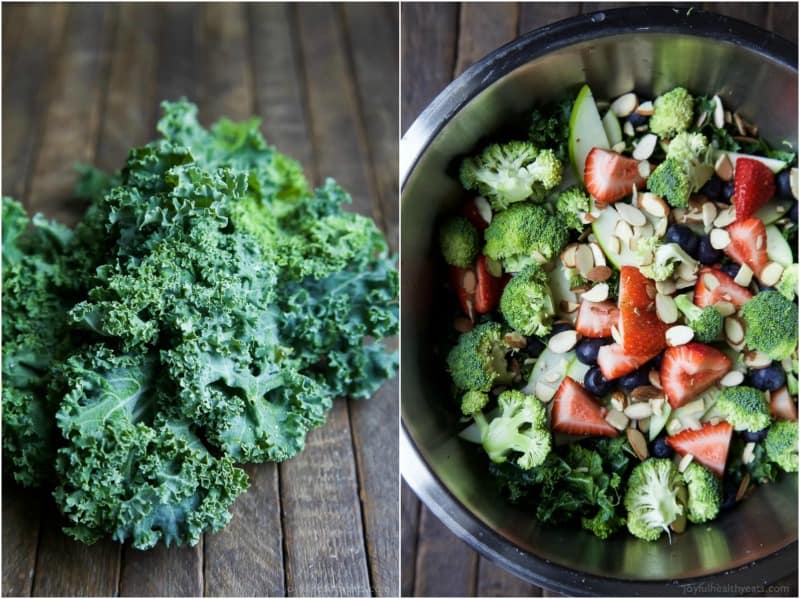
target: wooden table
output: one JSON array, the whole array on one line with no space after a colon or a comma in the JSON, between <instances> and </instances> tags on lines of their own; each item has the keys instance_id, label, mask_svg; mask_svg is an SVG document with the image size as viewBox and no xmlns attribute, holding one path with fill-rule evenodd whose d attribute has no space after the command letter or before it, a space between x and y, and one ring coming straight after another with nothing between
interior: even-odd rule
<instances>
[{"instance_id":1,"label":"wooden table","mask_svg":"<svg viewBox=\"0 0 800 599\"><path fill-rule=\"evenodd\" d=\"M402 5L402 131L406 130L425 107L451 80L487 53L528 31L579 14L640 3L451 3L426 4L409 2ZM404 482L401 495L402 515L401 593L405 596L552 596L551 592L518 579L475 552L449 532L416 497ZM753 23L797 42L797 3L706 3L695 5ZM783 596L797 596L797 574L780 583L786 586ZM693 6L688 3L675 3L680 7Z\"/></svg>"},{"instance_id":2,"label":"wooden table","mask_svg":"<svg viewBox=\"0 0 800 599\"><path fill-rule=\"evenodd\" d=\"M130 148L153 139L160 100L187 96L200 106L200 118L206 125L224 115L238 119L260 114L267 140L302 162L311 181L334 175L354 196L354 210L374 217L397 248L397 137L398 5L168 4L80 4L3 5L3 193L21 199L29 209L73 223L79 212L68 200L75 180L73 163L80 161L113 170L121 166ZM397 381L386 382L373 401L337 401L325 426L311 433L304 454L281 465L248 466L251 489L236 501L232 523L219 534L207 535L195 548L159 548L144 552L106 540L86 547L63 536L53 501L44 493L23 491L7 478L3 484L2 581L4 595L112 596L397 595L398 584Z\"/></svg>"}]
</instances>

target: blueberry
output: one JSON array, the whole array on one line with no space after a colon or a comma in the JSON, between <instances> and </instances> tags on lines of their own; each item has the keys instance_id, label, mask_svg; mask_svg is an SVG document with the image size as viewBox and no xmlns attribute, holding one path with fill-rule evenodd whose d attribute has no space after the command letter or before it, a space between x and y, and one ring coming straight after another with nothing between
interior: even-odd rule
<instances>
[{"instance_id":1,"label":"blueberry","mask_svg":"<svg viewBox=\"0 0 800 599\"><path fill-rule=\"evenodd\" d=\"M647 124L648 120L648 117L634 112L627 119L631 124L634 128Z\"/></svg>"},{"instance_id":2,"label":"blueberry","mask_svg":"<svg viewBox=\"0 0 800 599\"><path fill-rule=\"evenodd\" d=\"M672 458L674 452L672 448L667 444L664 436L659 436L653 441L651 451L652 455L656 458Z\"/></svg>"},{"instance_id":3,"label":"blueberry","mask_svg":"<svg viewBox=\"0 0 800 599\"><path fill-rule=\"evenodd\" d=\"M794 199L793 193L792 193L790 180L791 176L790 169L786 168L778 173L775 178L776 195L783 198L790 199Z\"/></svg>"},{"instance_id":4,"label":"blueberry","mask_svg":"<svg viewBox=\"0 0 800 599\"><path fill-rule=\"evenodd\" d=\"M603 396L611 392L615 386L613 381L608 381L603 375L598 366L592 366L587 372L584 379L584 385L587 390L594 395L599 396Z\"/></svg>"},{"instance_id":5,"label":"blueberry","mask_svg":"<svg viewBox=\"0 0 800 599\"><path fill-rule=\"evenodd\" d=\"M723 481L723 500L720 509L725 510L732 508L736 502L736 494L737 494L739 485L729 478L725 478Z\"/></svg>"},{"instance_id":6,"label":"blueberry","mask_svg":"<svg viewBox=\"0 0 800 599\"><path fill-rule=\"evenodd\" d=\"M751 383L755 388L766 391L774 391L785 385L786 381L786 375L781 365L774 361L772 364L766 367L757 369L752 369L750 373L750 379Z\"/></svg>"},{"instance_id":7,"label":"blueberry","mask_svg":"<svg viewBox=\"0 0 800 599\"><path fill-rule=\"evenodd\" d=\"M762 285L760 282L757 282L757 287L758 285L759 292L768 291L775 291L776 289L775 287Z\"/></svg>"},{"instance_id":8,"label":"blueberry","mask_svg":"<svg viewBox=\"0 0 800 599\"><path fill-rule=\"evenodd\" d=\"M722 199L723 181L714 173L711 178L706 182L700 190L700 193L708 198L708 199L716 201Z\"/></svg>"},{"instance_id":9,"label":"blueberry","mask_svg":"<svg viewBox=\"0 0 800 599\"><path fill-rule=\"evenodd\" d=\"M717 262L722 257L722 252L712 247L709 235L704 235L699 239L697 253L697 257L701 264L707 265L711 265Z\"/></svg>"},{"instance_id":10,"label":"blueberry","mask_svg":"<svg viewBox=\"0 0 800 599\"><path fill-rule=\"evenodd\" d=\"M612 343L612 339L605 338L601 339L585 338L576 346L576 355L579 361L588 365L592 365L596 363L599 350L602 346Z\"/></svg>"},{"instance_id":11,"label":"blueberry","mask_svg":"<svg viewBox=\"0 0 800 599\"><path fill-rule=\"evenodd\" d=\"M789 216L790 220L796 224L798 223L798 203L799 202L796 201L792 202L792 206L789 212Z\"/></svg>"},{"instance_id":12,"label":"blueberry","mask_svg":"<svg viewBox=\"0 0 800 599\"><path fill-rule=\"evenodd\" d=\"M649 362L649 366L653 369L655 369L660 371L662 362L663 354L664 353L661 353L654 358Z\"/></svg>"},{"instance_id":13,"label":"blueberry","mask_svg":"<svg viewBox=\"0 0 800 599\"><path fill-rule=\"evenodd\" d=\"M728 181L723 184L722 190L722 199L727 201L731 201L730 200L734 192L734 185L733 181Z\"/></svg>"},{"instance_id":14,"label":"blueberry","mask_svg":"<svg viewBox=\"0 0 800 599\"><path fill-rule=\"evenodd\" d=\"M629 392L638 387L642 386L646 386L650 384L649 377L649 372L650 370L649 366L645 366L634 371L620 378L619 383L622 388Z\"/></svg>"},{"instance_id":15,"label":"blueberry","mask_svg":"<svg viewBox=\"0 0 800 599\"><path fill-rule=\"evenodd\" d=\"M527 343L526 347L526 351L530 357L535 358L541 354L545 347L544 343L538 338L534 336L530 336L526 338Z\"/></svg>"},{"instance_id":16,"label":"blueberry","mask_svg":"<svg viewBox=\"0 0 800 599\"><path fill-rule=\"evenodd\" d=\"M722 265L721 270L726 274L732 278L736 277L740 269L740 265L733 263L730 263Z\"/></svg>"},{"instance_id":17,"label":"blueberry","mask_svg":"<svg viewBox=\"0 0 800 599\"><path fill-rule=\"evenodd\" d=\"M757 443L762 441L767 437L768 427L759 431L753 432L746 430L741 432L742 439L746 442L752 442Z\"/></svg>"},{"instance_id":18,"label":"blueberry","mask_svg":"<svg viewBox=\"0 0 800 599\"><path fill-rule=\"evenodd\" d=\"M573 329L573 325L567 322L558 322L554 324L553 323L550 334L552 336L565 331Z\"/></svg>"},{"instance_id":19,"label":"blueberry","mask_svg":"<svg viewBox=\"0 0 800 599\"><path fill-rule=\"evenodd\" d=\"M676 243L690 256L695 257L698 249L698 238L690 228L684 225L676 225L669 226L664 238L665 243Z\"/></svg>"}]
</instances>

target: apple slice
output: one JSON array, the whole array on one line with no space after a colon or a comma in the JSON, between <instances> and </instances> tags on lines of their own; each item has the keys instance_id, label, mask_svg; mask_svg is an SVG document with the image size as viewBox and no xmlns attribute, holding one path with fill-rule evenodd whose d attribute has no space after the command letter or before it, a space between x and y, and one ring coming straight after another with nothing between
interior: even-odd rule
<instances>
[{"instance_id":1,"label":"apple slice","mask_svg":"<svg viewBox=\"0 0 800 599\"><path fill-rule=\"evenodd\" d=\"M712 155L715 162L721 154L727 154L728 157L735 170L736 161L742 157L747 158L761 162L770 169L773 173L777 173L786 168L787 162L776 159L773 159L761 156L733 152L721 150L713 150Z\"/></svg>"},{"instance_id":2,"label":"apple slice","mask_svg":"<svg viewBox=\"0 0 800 599\"><path fill-rule=\"evenodd\" d=\"M623 132L618 118L610 109L601 120L610 146L612 147L623 140Z\"/></svg>"},{"instance_id":3,"label":"apple slice","mask_svg":"<svg viewBox=\"0 0 800 599\"><path fill-rule=\"evenodd\" d=\"M570 160L579 182L584 180L584 169L586 158L592 148L597 147L609 149L610 145L598 110L591 91L588 85L584 85L578 94L572 108L569 125L569 138L568 143Z\"/></svg>"}]
</instances>

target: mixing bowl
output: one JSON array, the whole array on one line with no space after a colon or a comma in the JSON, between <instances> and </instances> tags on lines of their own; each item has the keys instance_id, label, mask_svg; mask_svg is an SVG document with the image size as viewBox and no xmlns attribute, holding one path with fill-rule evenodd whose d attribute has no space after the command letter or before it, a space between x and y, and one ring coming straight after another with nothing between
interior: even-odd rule
<instances>
[{"instance_id":1,"label":"mixing bowl","mask_svg":"<svg viewBox=\"0 0 800 599\"><path fill-rule=\"evenodd\" d=\"M454 171L460 157L475 150L487 138L507 130L525 131L531 106L561 97L587 81L598 98L614 98L632 89L649 98L681 84L696 94L719 94L725 105L759 124L761 133L773 143L797 141L797 46L742 22L712 14L661 7L615 9L570 19L530 33L490 54L458 77L423 111L401 142L402 362L402 474L421 499L452 531L482 553L528 581L568 594L746 594L794 572L797 566L797 477L787 475L778 483L759 488L749 498L708 525L694 525L672 539L649 543L624 535L603 541L580 529L546 526L500 497L487 472L486 461L455 436L460 428L441 357L435 354L434 332L440 325L439 309L444 291L434 235L437 218L454 207L463 196Z\"/></svg>"}]
</instances>

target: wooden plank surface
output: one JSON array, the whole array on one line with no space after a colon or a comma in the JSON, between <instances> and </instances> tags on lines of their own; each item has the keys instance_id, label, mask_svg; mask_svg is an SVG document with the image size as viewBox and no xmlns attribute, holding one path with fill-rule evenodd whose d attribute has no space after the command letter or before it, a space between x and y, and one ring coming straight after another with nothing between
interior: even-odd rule
<instances>
[{"instance_id":1,"label":"wooden plank surface","mask_svg":"<svg viewBox=\"0 0 800 599\"><path fill-rule=\"evenodd\" d=\"M579 14L629 5L633 3L595 3L524 2L520 3L459 3L427 5L420 3L403 3L402 8L402 128L405 132L424 107L458 74L489 52L523 33ZM528 584L481 557L453 535L418 501L408 486L403 483L402 500L401 595L406 596L559 596L551 591ZM797 43L797 3L726 3L705 3L704 8L741 19L774 31ZM776 584L783 585L790 595L797 592L797 574ZM688 2L674 6L689 6Z\"/></svg>"},{"instance_id":2,"label":"wooden plank surface","mask_svg":"<svg viewBox=\"0 0 800 599\"><path fill-rule=\"evenodd\" d=\"M268 141L303 163L310 181L320 183L325 176L334 176L354 194L354 210L376 217L397 248L396 174L398 41L396 8L365 4L345 9L328 5L167 3L163 4L72 5L66 4L3 6L3 76L20 80L3 94L3 189L51 216L73 221L78 207L65 202L74 184L73 162L79 160L118 169L131 147L154 138L159 100L186 97L199 105L201 122L208 124L222 115L238 119L260 114ZM64 537L52 501L46 494L23 492L7 480L3 492L3 594L8 596L51 595L191 596L396 595L398 586L397 385L386 384L374 401L353 403L338 399L326 426L310 434L307 452L283 465L246 466L251 489L234 504L232 522L222 533L205 536L195 548L160 548L145 553L107 541L86 548ZM374 19L379 40L372 40L362 23ZM388 89L379 88L380 79L391 73ZM314 37L301 43L301 30Z\"/></svg>"}]
</instances>

